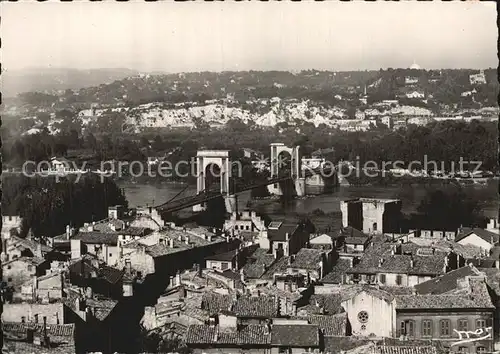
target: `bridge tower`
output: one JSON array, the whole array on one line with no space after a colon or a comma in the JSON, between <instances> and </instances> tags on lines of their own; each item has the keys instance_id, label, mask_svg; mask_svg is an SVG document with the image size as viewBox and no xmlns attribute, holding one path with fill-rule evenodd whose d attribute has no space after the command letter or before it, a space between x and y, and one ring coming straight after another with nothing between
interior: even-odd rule
<instances>
[{"instance_id":1,"label":"bridge tower","mask_svg":"<svg viewBox=\"0 0 500 354\"><path fill-rule=\"evenodd\" d=\"M271 149L270 161L271 173L271 178L275 178L279 176L280 167L282 167L283 162L282 153L288 153L291 158L291 177L295 185L295 190L298 196L305 196L305 180L301 174L301 160L299 152L300 148L299 146L289 147L282 143L273 143L270 145ZM278 182L274 184L268 186L268 189L271 194L278 195L284 194Z\"/></svg>"},{"instance_id":2,"label":"bridge tower","mask_svg":"<svg viewBox=\"0 0 500 354\"><path fill-rule=\"evenodd\" d=\"M201 193L210 188L207 182L209 178L218 178L220 183L220 192L224 197L227 211L231 213L236 209L236 200L235 196L230 194L230 182L232 162L230 161L229 150L198 150L196 158L197 194ZM193 211L202 211L206 209L206 205L200 204L193 207Z\"/></svg>"}]
</instances>

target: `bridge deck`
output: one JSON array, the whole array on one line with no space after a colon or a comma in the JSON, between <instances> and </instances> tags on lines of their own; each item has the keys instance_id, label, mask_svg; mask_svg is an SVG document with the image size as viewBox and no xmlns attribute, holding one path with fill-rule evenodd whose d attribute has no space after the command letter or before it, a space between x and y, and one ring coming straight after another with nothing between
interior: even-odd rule
<instances>
[{"instance_id":1,"label":"bridge deck","mask_svg":"<svg viewBox=\"0 0 500 354\"><path fill-rule=\"evenodd\" d=\"M207 190L209 191L204 191L195 195L186 197L162 204L155 207L159 212L173 212L204 203L206 202L224 196L219 190ZM250 183L242 186L232 193L230 194L236 194L253 189L292 179L292 176L288 176L284 177L278 177L270 179L263 183ZM321 171L321 167L315 170L308 170L304 172L303 177L309 177ZM327 172L329 170L323 170L323 172Z\"/></svg>"}]
</instances>

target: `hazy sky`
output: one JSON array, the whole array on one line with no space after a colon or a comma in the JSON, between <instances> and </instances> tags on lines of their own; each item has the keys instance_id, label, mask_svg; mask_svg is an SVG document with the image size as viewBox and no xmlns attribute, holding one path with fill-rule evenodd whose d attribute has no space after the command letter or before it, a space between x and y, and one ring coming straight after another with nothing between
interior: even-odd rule
<instances>
[{"instance_id":1,"label":"hazy sky","mask_svg":"<svg viewBox=\"0 0 500 354\"><path fill-rule=\"evenodd\" d=\"M211 70L290 70L311 69L346 70L409 67L415 60L422 68L484 68L497 66L497 33L495 3L486 4L475 1L446 3L434 1L427 3L356 2L352 3L330 2L232 2L146 3L142 2L124 3L111 2L93 3L86 1L78 3L39 3L32 1L25 3L1 3L2 68L6 70L27 67L128 68L144 71L158 70L170 72Z\"/></svg>"}]
</instances>

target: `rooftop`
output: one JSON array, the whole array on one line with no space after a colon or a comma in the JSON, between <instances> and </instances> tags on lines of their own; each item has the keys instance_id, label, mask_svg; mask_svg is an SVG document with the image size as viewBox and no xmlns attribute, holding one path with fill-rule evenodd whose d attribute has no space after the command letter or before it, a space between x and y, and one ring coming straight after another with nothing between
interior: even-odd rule
<instances>
[{"instance_id":1,"label":"rooftop","mask_svg":"<svg viewBox=\"0 0 500 354\"><path fill-rule=\"evenodd\" d=\"M243 345L268 345L270 342L270 335L267 331L267 326L259 324L249 324L233 330L222 330L219 326L201 325L189 325L186 335L186 344L209 344L232 345L238 346Z\"/></svg>"},{"instance_id":2,"label":"rooftop","mask_svg":"<svg viewBox=\"0 0 500 354\"><path fill-rule=\"evenodd\" d=\"M451 291L456 289L458 280L465 277L479 275L480 273L475 267L471 266L465 266L458 269L452 271L440 276L414 286L418 294L423 295L429 295L433 294L435 295L444 294Z\"/></svg>"},{"instance_id":3,"label":"rooftop","mask_svg":"<svg viewBox=\"0 0 500 354\"><path fill-rule=\"evenodd\" d=\"M407 244L401 245L401 252L397 254L397 245L393 244L378 244L369 248L357 265L347 272L355 274L358 273L367 274L388 273L418 275L440 275L445 273L445 260L447 256L446 252L429 249L429 255L423 255L419 247L409 247L413 249L408 249Z\"/></svg>"},{"instance_id":4,"label":"rooftop","mask_svg":"<svg viewBox=\"0 0 500 354\"><path fill-rule=\"evenodd\" d=\"M497 244L499 242L500 236L498 233L491 232L480 228L462 228L458 235L456 236L455 241L458 242L463 239L472 234L476 235L485 241L493 244Z\"/></svg>"},{"instance_id":5,"label":"rooftop","mask_svg":"<svg viewBox=\"0 0 500 354\"><path fill-rule=\"evenodd\" d=\"M118 233L115 232L111 233L106 233L100 232L93 231L89 232L79 232L71 239L80 240L84 243L89 244L104 244L116 246L118 242Z\"/></svg>"},{"instance_id":6,"label":"rooftop","mask_svg":"<svg viewBox=\"0 0 500 354\"><path fill-rule=\"evenodd\" d=\"M36 267L45 262L45 259L36 257L30 257L23 256L4 262L2 262L2 267L4 267L10 264L17 262L23 262Z\"/></svg>"},{"instance_id":7,"label":"rooftop","mask_svg":"<svg viewBox=\"0 0 500 354\"><path fill-rule=\"evenodd\" d=\"M247 259L246 263L242 269L246 277L250 278L257 279L263 276L266 271L275 261L274 255L266 250L265 249L257 248Z\"/></svg>"},{"instance_id":8,"label":"rooftop","mask_svg":"<svg viewBox=\"0 0 500 354\"><path fill-rule=\"evenodd\" d=\"M318 269L319 263L323 260L324 252L320 250L315 249L302 248L295 256L293 261L291 263L290 268L296 268L314 270Z\"/></svg>"},{"instance_id":9,"label":"rooftop","mask_svg":"<svg viewBox=\"0 0 500 354\"><path fill-rule=\"evenodd\" d=\"M280 225L277 229L271 228L268 227L268 238L272 241L286 241L287 239L287 233L289 238L291 238L295 232L296 232L299 227L300 226L296 223L290 223L286 222L288 223L280 223ZM273 224L273 222L270 223Z\"/></svg>"},{"instance_id":10,"label":"rooftop","mask_svg":"<svg viewBox=\"0 0 500 354\"><path fill-rule=\"evenodd\" d=\"M351 264L350 260L346 259L338 259L332 270L321 279L322 282L327 284L330 283L337 284L341 284L343 281L343 276L346 274L347 270L351 268Z\"/></svg>"},{"instance_id":11,"label":"rooftop","mask_svg":"<svg viewBox=\"0 0 500 354\"><path fill-rule=\"evenodd\" d=\"M462 289L447 294L437 295L406 295L396 296L396 304L398 310L420 309L465 309L469 308L474 309L492 309L496 308L493 304L485 281L481 280L471 280L469 282L469 288L465 291Z\"/></svg>"},{"instance_id":12,"label":"rooftop","mask_svg":"<svg viewBox=\"0 0 500 354\"><path fill-rule=\"evenodd\" d=\"M2 328L6 336L10 333L15 334L23 334L30 330L38 331L42 331L44 327L42 323L28 323L6 322L2 321ZM75 324L61 324L57 325L53 324L47 324L47 334L50 336L64 336L73 337L75 328Z\"/></svg>"},{"instance_id":13,"label":"rooftop","mask_svg":"<svg viewBox=\"0 0 500 354\"><path fill-rule=\"evenodd\" d=\"M347 313L342 313L335 315L311 315L303 317L296 317L299 319L305 319L311 324L318 326L318 328L322 330L325 336L341 336L346 335L347 317Z\"/></svg>"},{"instance_id":14,"label":"rooftop","mask_svg":"<svg viewBox=\"0 0 500 354\"><path fill-rule=\"evenodd\" d=\"M310 325L273 325L271 331L271 346L297 347L317 347L320 343L318 326L309 324Z\"/></svg>"}]
</instances>

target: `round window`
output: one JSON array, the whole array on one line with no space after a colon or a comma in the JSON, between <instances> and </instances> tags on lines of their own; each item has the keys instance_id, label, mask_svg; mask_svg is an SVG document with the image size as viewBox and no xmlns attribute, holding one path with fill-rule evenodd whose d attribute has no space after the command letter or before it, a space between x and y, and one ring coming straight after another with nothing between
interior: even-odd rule
<instances>
[{"instance_id":1,"label":"round window","mask_svg":"<svg viewBox=\"0 0 500 354\"><path fill-rule=\"evenodd\" d=\"M367 312L366 311L362 311L358 313L358 318L359 322L364 323L366 323L367 322L369 317Z\"/></svg>"}]
</instances>

